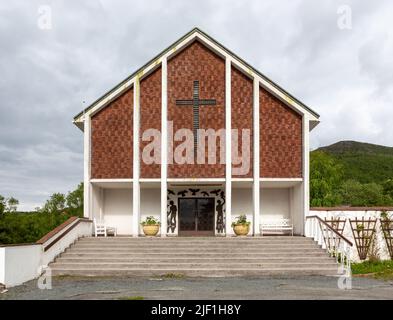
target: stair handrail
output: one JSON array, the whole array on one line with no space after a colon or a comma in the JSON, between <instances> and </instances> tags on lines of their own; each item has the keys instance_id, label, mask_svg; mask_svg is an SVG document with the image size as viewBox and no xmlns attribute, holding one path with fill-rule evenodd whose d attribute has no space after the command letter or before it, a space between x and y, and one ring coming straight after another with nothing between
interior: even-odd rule
<instances>
[{"instance_id":1,"label":"stair handrail","mask_svg":"<svg viewBox=\"0 0 393 320\"><path fill-rule=\"evenodd\" d=\"M329 255L334 257L336 261L340 266L340 271L344 273L348 276L351 274L351 248L353 245L353 243L327 223L323 219L316 215L306 217L305 235L314 239L321 247L327 251Z\"/></svg>"}]
</instances>

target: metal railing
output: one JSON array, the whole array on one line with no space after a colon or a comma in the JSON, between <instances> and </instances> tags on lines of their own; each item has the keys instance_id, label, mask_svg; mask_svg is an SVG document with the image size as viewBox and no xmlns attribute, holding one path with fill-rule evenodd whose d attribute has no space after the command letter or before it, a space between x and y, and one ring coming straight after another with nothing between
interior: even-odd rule
<instances>
[{"instance_id":1,"label":"metal railing","mask_svg":"<svg viewBox=\"0 0 393 320\"><path fill-rule=\"evenodd\" d=\"M351 271L351 248L353 245L351 241L350 241L322 219L318 216L314 215L315 216L307 216L306 219L305 231L305 235L314 239L322 248L327 250L328 254L336 259L336 261L340 266L343 273L344 271L346 275L350 275Z\"/></svg>"}]
</instances>

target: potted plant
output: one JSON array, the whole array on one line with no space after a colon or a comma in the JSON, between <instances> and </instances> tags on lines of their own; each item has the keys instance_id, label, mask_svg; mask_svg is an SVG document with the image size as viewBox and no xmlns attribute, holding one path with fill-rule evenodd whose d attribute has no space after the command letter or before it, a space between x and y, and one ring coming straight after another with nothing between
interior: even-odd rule
<instances>
[{"instance_id":1,"label":"potted plant","mask_svg":"<svg viewBox=\"0 0 393 320\"><path fill-rule=\"evenodd\" d=\"M160 224L160 222L152 216L147 216L144 222L143 220L141 223L143 230L143 231L146 236L156 236L159 230Z\"/></svg>"},{"instance_id":2,"label":"potted plant","mask_svg":"<svg viewBox=\"0 0 393 320\"><path fill-rule=\"evenodd\" d=\"M246 236L249 232L249 227L251 222L247 221L247 219L246 215L241 215L236 218L237 220L232 223L232 225L234 232L237 236Z\"/></svg>"}]
</instances>

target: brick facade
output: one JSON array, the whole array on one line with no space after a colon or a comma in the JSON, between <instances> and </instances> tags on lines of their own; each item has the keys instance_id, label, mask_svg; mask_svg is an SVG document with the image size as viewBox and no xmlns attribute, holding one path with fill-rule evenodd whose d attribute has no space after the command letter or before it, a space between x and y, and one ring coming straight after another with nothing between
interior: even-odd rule
<instances>
[{"instance_id":1,"label":"brick facade","mask_svg":"<svg viewBox=\"0 0 393 320\"><path fill-rule=\"evenodd\" d=\"M238 155L242 156L244 159L248 158L250 171L246 174L237 176L238 177L253 177L253 162L252 158L253 150L252 152L253 140L253 81L251 80L238 70L232 66L231 77L231 113L232 119L231 121L232 129L238 129ZM243 129L250 129L250 145L249 152L243 155L242 152L242 145L241 130ZM232 167L238 167L241 165L235 165Z\"/></svg>"},{"instance_id":2,"label":"brick facade","mask_svg":"<svg viewBox=\"0 0 393 320\"><path fill-rule=\"evenodd\" d=\"M168 120L173 122L173 131L184 128L193 129L193 107L176 105L176 99L193 99L193 82L199 79L201 99L215 99L217 103L213 106L200 106L200 128L219 130L225 128L225 61L199 42L195 41L168 61ZM260 88L260 176L271 178L291 178L302 177L302 117L264 89ZM133 88L124 93L102 110L92 117L92 143L91 178L107 179L132 178L133 158ZM232 129L250 129L250 171L240 177L252 177L253 115L253 81L232 66L231 84L232 88ZM142 135L145 130L152 128L161 131L161 68L158 68L141 81L140 90L140 150L141 158L144 147L150 142L142 142ZM216 164L207 164L207 152L205 164L168 164L168 178L225 178L225 165L220 163L220 146L217 138ZM160 164L146 164L141 160L141 178L160 178ZM240 131L238 153L242 155ZM175 149L181 142L174 142Z\"/></svg>"},{"instance_id":3,"label":"brick facade","mask_svg":"<svg viewBox=\"0 0 393 320\"><path fill-rule=\"evenodd\" d=\"M180 106L176 105L176 99L192 99L193 95L193 84L194 80L199 80L200 86L200 99L216 99L217 104L213 106L200 106L200 128L206 129L211 128L217 130L225 128L225 61L199 42L195 41L185 49L168 61L168 120L173 121L174 127L174 132L179 129L184 128L193 129L193 113L192 106ZM216 154L217 164L207 164L207 156L204 164L184 165L174 164L168 165L168 177L173 178L216 178L225 176L225 165L219 163L220 155L219 143L217 143L217 150ZM174 142L174 148L181 143L182 142Z\"/></svg>"},{"instance_id":4,"label":"brick facade","mask_svg":"<svg viewBox=\"0 0 393 320\"><path fill-rule=\"evenodd\" d=\"M161 174L161 168L160 164L145 164L142 158L142 153L145 146L151 142L146 141L142 141L142 135L145 130L153 128L161 132L161 68L158 68L151 74L142 80L140 84L140 157L141 160L140 165L140 178L160 178Z\"/></svg>"},{"instance_id":5,"label":"brick facade","mask_svg":"<svg viewBox=\"0 0 393 320\"><path fill-rule=\"evenodd\" d=\"M133 92L132 89L124 93L106 107L92 117L91 126L91 177L98 179L132 178L133 160Z\"/></svg>"},{"instance_id":6,"label":"brick facade","mask_svg":"<svg viewBox=\"0 0 393 320\"><path fill-rule=\"evenodd\" d=\"M302 117L264 89L260 88L260 176L270 178L293 178L302 177Z\"/></svg>"}]
</instances>

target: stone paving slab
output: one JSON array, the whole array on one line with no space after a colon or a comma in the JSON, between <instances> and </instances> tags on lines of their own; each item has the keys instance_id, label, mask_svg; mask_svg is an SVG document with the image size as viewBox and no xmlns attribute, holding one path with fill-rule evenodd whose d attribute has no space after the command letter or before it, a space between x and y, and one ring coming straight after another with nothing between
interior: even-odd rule
<instances>
[{"instance_id":1,"label":"stone paving slab","mask_svg":"<svg viewBox=\"0 0 393 320\"><path fill-rule=\"evenodd\" d=\"M393 281L385 281L368 278L352 278L352 290L338 290L337 277L317 276L306 276L308 277L229 278L182 278L178 279L101 277L88 278L72 277L55 277L52 282L52 290L41 290L37 288L37 281L31 281L21 286L9 288L8 292L0 294L0 299L44 299L68 299L72 300L93 299L206 299L303 299L311 300L332 299L393 299Z\"/></svg>"}]
</instances>

